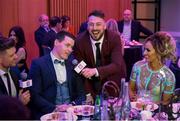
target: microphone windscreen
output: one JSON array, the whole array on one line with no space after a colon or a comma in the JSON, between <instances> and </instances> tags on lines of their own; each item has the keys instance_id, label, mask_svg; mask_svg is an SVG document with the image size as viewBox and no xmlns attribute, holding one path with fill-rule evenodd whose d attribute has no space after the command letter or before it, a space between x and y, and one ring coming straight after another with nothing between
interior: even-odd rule
<instances>
[{"instance_id":1,"label":"microphone windscreen","mask_svg":"<svg viewBox=\"0 0 180 121\"><path fill-rule=\"evenodd\" d=\"M77 59L73 59L72 62L72 64L76 66L77 64L78 66L78 60Z\"/></svg>"},{"instance_id":2,"label":"microphone windscreen","mask_svg":"<svg viewBox=\"0 0 180 121\"><path fill-rule=\"evenodd\" d=\"M27 73L23 72L21 74L20 72L20 77L22 80L26 80L27 78Z\"/></svg>"}]
</instances>

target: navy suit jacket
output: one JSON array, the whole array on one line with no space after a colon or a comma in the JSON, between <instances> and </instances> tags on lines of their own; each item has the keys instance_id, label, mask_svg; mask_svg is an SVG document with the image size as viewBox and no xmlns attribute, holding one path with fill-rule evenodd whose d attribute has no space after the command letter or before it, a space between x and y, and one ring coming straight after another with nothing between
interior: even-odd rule
<instances>
[{"instance_id":1,"label":"navy suit jacket","mask_svg":"<svg viewBox=\"0 0 180 121\"><path fill-rule=\"evenodd\" d=\"M40 26L35 32L34 35L35 33L35 40L38 46L39 50L40 57L41 56L43 56L43 50L42 45L44 45L44 38L47 33L48 33L44 28Z\"/></svg>"},{"instance_id":2,"label":"navy suit jacket","mask_svg":"<svg viewBox=\"0 0 180 121\"><path fill-rule=\"evenodd\" d=\"M142 32L146 35L148 36L154 34L152 32L143 26L140 22L133 20L132 19L131 28L131 40L134 40L139 41L140 32ZM123 19L122 21L119 21L117 22L119 31L121 34L123 31L124 23Z\"/></svg>"},{"instance_id":3,"label":"navy suit jacket","mask_svg":"<svg viewBox=\"0 0 180 121\"><path fill-rule=\"evenodd\" d=\"M10 74L15 86L17 94L18 96L19 89L19 85L18 78L15 73L11 70L10 69ZM8 93L3 81L1 77L0 78L0 95L8 95Z\"/></svg>"},{"instance_id":4,"label":"navy suit jacket","mask_svg":"<svg viewBox=\"0 0 180 121\"><path fill-rule=\"evenodd\" d=\"M52 112L55 108L56 104L55 103L57 91L56 92L57 84L57 78L55 72L55 71L52 60L50 54L49 54L37 59L32 61L32 63L29 74L32 79L33 83L33 85L30 90L32 97L31 104L32 114L34 118L38 119L44 114ZM71 59L69 59L65 61L65 62L67 74L67 78L70 96L71 97L71 101L78 100L77 98L79 97L83 97L84 95L83 82L81 82L80 76L74 75L73 76L74 72L73 67Z\"/></svg>"}]
</instances>

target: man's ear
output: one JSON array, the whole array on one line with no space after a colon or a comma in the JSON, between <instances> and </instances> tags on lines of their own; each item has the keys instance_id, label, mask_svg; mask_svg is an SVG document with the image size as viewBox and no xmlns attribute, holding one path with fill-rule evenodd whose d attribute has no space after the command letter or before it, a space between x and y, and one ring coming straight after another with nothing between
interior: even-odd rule
<instances>
[{"instance_id":1,"label":"man's ear","mask_svg":"<svg viewBox=\"0 0 180 121\"><path fill-rule=\"evenodd\" d=\"M55 38L54 45L55 46L57 46L59 43L60 42L56 39Z\"/></svg>"},{"instance_id":2,"label":"man's ear","mask_svg":"<svg viewBox=\"0 0 180 121\"><path fill-rule=\"evenodd\" d=\"M105 22L104 27L104 29L107 29L107 26Z\"/></svg>"}]
</instances>

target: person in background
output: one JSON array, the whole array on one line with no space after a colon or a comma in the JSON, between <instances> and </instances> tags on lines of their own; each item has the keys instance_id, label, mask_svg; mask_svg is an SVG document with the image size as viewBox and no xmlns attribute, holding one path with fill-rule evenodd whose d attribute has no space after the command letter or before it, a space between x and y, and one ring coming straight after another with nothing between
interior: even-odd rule
<instances>
[{"instance_id":1,"label":"person in background","mask_svg":"<svg viewBox=\"0 0 180 121\"><path fill-rule=\"evenodd\" d=\"M75 34L73 29L71 25L71 20L69 16L64 15L64 16L61 17L62 25L62 31L66 31L74 35Z\"/></svg>"},{"instance_id":2,"label":"person in background","mask_svg":"<svg viewBox=\"0 0 180 121\"><path fill-rule=\"evenodd\" d=\"M171 35L166 32L164 32L160 31L150 36L145 40L144 49L144 59L134 64L131 74L130 79L130 97L132 101L136 101L137 97L140 96L144 96L140 93L144 92L149 95L149 99L151 96L151 100L156 103L159 104L161 100L163 105L167 105L170 101L172 95L174 91L175 85L175 77L171 70L165 65L165 61L170 58L173 62L176 58L175 54L176 50L176 47L175 42ZM161 98L160 100L161 94L162 92L162 100Z\"/></svg>"},{"instance_id":3,"label":"person in background","mask_svg":"<svg viewBox=\"0 0 180 121\"><path fill-rule=\"evenodd\" d=\"M79 34L87 30L87 25L88 27L87 22L86 20L85 22L81 23L78 34Z\"/></svg>"},{"instance_id":4,"label":"person in background","mask_svg":"<svg viewBox=\"0 0 180 121\"><path fill-rule=\"evenodd\" d=\"M43 56L44 55L43 51L43 47L42 47L44 44L43 40L44 40L45 35L50 31L49 26L49 17L45 14L41 14L39 17L39 23L40 25L38 29L34 32L35 40L38 46L39 50L39 56Z\"/></svg>"},{"instance_id":5,"label":"person in background","mask_svg":"<svg viewBox=\"0 0 180 121\"><path fill-rule=\"evenodd\" d=\"M124 55L124 48L125 42L122 37L120 32L119 32L117 23L115 19L109 19L108 21L107 19L106 25L108 30L110 30L119 34L121 42L122 48L122 55Z\"/></svg>"},{"instance_id":6,"label":"person in background","mask_svg":"<svg viewBox=\"0 0 180 121\"><path fill-rule=\"evenodd\" d=\"M1 32L0 33L0 37L2 37L3 36Z\"/></svg>"},{"instance_id":7,"label":"person in background","mask_svg":"<svg viewBox=\"0 0 180 121\"><path fill-rule=\"evenodd\" d=\"M88 19L88 31L83 32L79 34L75 43L74 51L73 51L75 56L78 60L80 63L82 60L88 65L81 71L81 75L83 75L85 79L85 87L87 95L89 93L94 97L98 94L100 94L102 86L105 82L110 80L116 82L117 85L120 85L120 79L126 76L126 72L125 65L122 55L122 47L120 38L118 34L108 30L106 30L106 24L104 18L104 14L103 12L98 10L94 10L89 14Z\"/></svg>"},{"instance_id":8,"label":"person in background","mask_svg":"<svg viewBox=\"0 0 180 121\"><path fill-rule=\"evenodd\" d=\"M30 94L29 90L23 92L23 89L20 89L17 75L11 70L11 67L16 66L16 61L18 57L16 54L15 41L15 40L10 38L0 37L0 96L3 95L8 95L10 96L19 98L24 105L27 105L29 103L30 99Z\"/></svg>"},{"instance_id":9,"label":"person in background","mask_svg":"<svg viewBox=\"0 0 180 121\"><path fill-rule=\"evenodd\" d=\"M148 36L153 34L150 30L146 28L138 21L133 20L132 17L132 11L128 9L126 9L125 11L124 9L123 16L123 20L117 22L118 24L118 28L120 33L122 33L122 37L123 37L126 43L126 45L128 45L135 41L139 41L139 37L141 32Z\"/></svg>"},{"instance_id":10,"label":"person in background","mask_svg":"<svg viewBox=\"0 0 180 121\"><path fill-rule=\"evenodd\" d=\"M174 74L176 79L176 84L175 88L178 89L176 88L180 88L180 57L179 55L174 63L173 61L171 62L169 67Z\"/></svg>"},{"instance_id":11,"label":"person in background","mask_svg":"<svg viewBox=\"0 0 180 121\"><path fill-rule=\"evenodd\" d=\"M49 50L52 50L54 45L54 42L56 38L56 34L61 31L62 27L62 23L61 18L57 16L54 16L50 18L50 31L46 34L44 38L44 42L45 44L44 45L49 48L51 49Z\"/></svg>"},{"instance_id":12,"label":"person in background","mask_svg":"<svg viewBox=\"0 0 180 121\"><path fill-rule=\"evenodd\" d=\"M67 32L63 31L62 31L58 33L57 34L54 42L54 46L52 50L49 54L37 59L33 60L31 65L30 72L29 74L32 79L33 83L33 85L31 88L32 100L31 105L32 105L31 109L33 114L33 118L36 119L40 119L41 116L45 114L53 112L56 108L57 107L62 110L66 107L65 104L80 104L81 100L85 99L84 93L83 80L82 81L81 76L77 75L74 71L73 58L71 55L75 40L75 37L71 34Z\"/></svg>"},{"instance_id":13,"label":"person in background","mask_svg":"<svg viewBox=\"0 0 180 121\"><path fill-rule=\"evenodd\" d=\"M18 69L19 69L20 73L26 73L26 75L29 71L26 61L27 57L27 52L25 48L26 40L25 41L24 29L23 31L22 27L18 26L13 26L9 31L9 37L15 40L16 46L15 45L16 49L16 53L17 57L16 61Z\"/></svg>"},{"instance_id":14,"label":"person in background","mask_svg":"<svg viewBox=\"0 0 180 121\"><path fill-rule=\"evenodd\" d=\"M1 108L0 113L0 120L29 120L30 118L30 112L27 107L23 105L21 101L20 101L16 98L14 97L6 96L2 95L4 96L0 96L0 110Z\"/></svg>"}]
</instances>

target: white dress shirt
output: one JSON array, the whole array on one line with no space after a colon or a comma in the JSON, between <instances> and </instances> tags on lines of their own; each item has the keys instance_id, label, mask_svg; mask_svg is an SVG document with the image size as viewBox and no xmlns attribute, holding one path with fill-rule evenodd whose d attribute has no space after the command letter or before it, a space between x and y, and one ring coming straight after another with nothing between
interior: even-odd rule
<instances>
[{"instance_id":1,"label":"white dress shirt","mask_svg":"<svg viewBox=\"0 0 180 121\"><path fill-rule=\"evenodd\" d=\"M56 59L63 62L65 60L61 60L55 57L51 51L50 54L52 60L56 75L57 79L57 81L61 84L65 82L67 77L66 69L65 65L61 65L60 63L56 64L54 62Z\"/></svg>"},{"instance_id":2,"label":"white dress shirt","mask_svg":"<svg viewBox=\"0 0 180 121\"><path fill-rule=\"evenodd\" d=\"M16 88L11 76L9 70L7 71L9 72L4 72L4 71L0 69L0 77L1 77L6 88L9 95L9 92L7 80L6 76L3 74L8 73L10 79L11 91L12 94L10 94L14 97L18 96L17 95ZM0 88L1 88L1 87L0 86Z\"/></svg>"},{"instance_id":3,"label":"white dress shirt","mask_svg":"<svg viewBox=\"0 0 180 121\"><path fill-rule=\"evenodd\" d=\"M100 49L100 51L101 51L104 38L104 35L103 35L100 40L96 41L94 40L90 37L92 48L93 50L94 60L96 63L96 47L95 43L100 43L100 47L99 45ZM96 72L95 76L98 77L99 75L98 70L96 68Z\"/></svg>"},{"instance_id":4,"label":"white dress shirt","mask_svg":"<svg viewBox=\"0 0 180 121\"><path fill-rule=\"evenodd\" d=\"M131 40L131 22L126 23L128 22L124 22L124 25L122 35L125 40L126 41L130 42Z\"/></svg>"}]
</instances>

